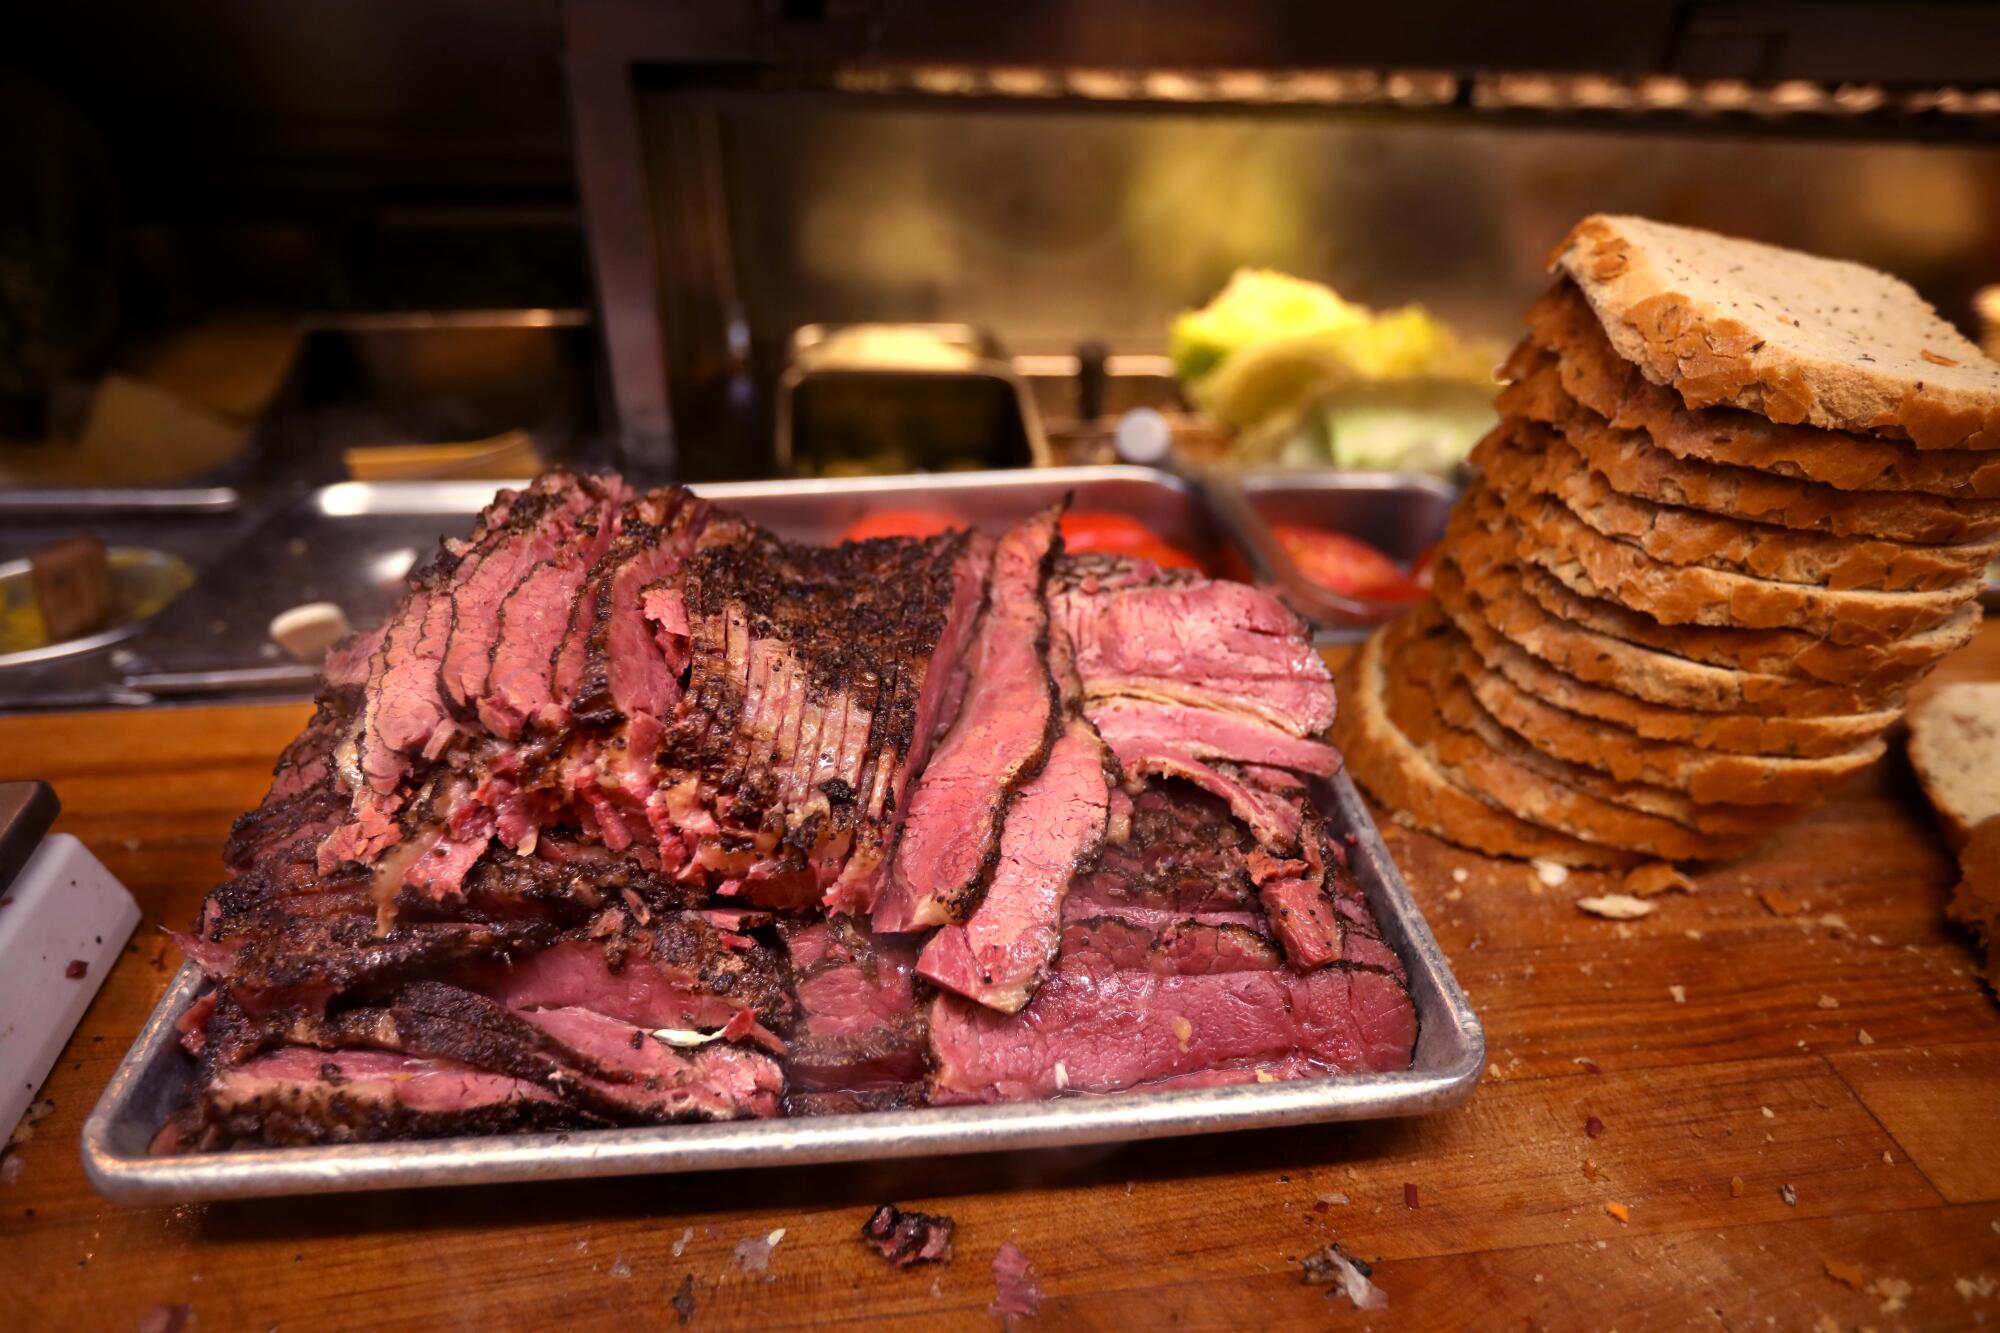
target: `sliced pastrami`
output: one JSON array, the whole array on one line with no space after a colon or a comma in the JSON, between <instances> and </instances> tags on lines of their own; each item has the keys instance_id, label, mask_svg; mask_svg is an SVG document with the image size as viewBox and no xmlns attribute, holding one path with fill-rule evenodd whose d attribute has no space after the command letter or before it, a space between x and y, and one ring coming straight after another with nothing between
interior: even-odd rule
<instances>
[{"instance_id":1,"label":"sliced pastrami","mask_svg":"<svg viewBox=\"0 0 2000 1333\"><path fill-rule=\"evenodd\" d=\"M980 905L963 925L944 925L924 946L918 971L939 985L1002 1012L1018 1011L1039 986L1056 954L1065 900L1073 877L1096 856L1105 835L1110 805L1106 750L1093 725L1080 714L1080 688L1066 634L1058 624L1049 627L1048 668L1057 685L1064 726L1041 771L1020 789L1005 818L995 870Z\"/></svg>"},{"instance_id":2,"label":"sliced pastrami","mask_svg":"<svg viewBox=\"0 0 2000 1333\"><path fill-rule=\"evenodd\" d=\"M917 783L873 921L877 931L907 931L963 920L971 914L999 848L1001 829L1012 792L1041 769L1056 729L1056 692L1045 659L1048 626L1043 586L1057 534L1058 511L1050 510L1009 531L1000 541L994 559L989 606L972 648L972 675L961 713Z\"/></svg>"},{"instance_id":3,"label":"sliced pastrami","mask_svg":"<svg viewBox=\"0 0 2000 1333\"><path fill-rule=\"evenodd\" d=\"M1259 718L1176 702L1115 696L1091 701L1086 713L1108 745L1120 756L1163 753L1198 762L1222 761L1278 768L1314 777L1329 777L1339 768L1340 756L1333 747L1317 740L1305 739Z\"/></svg>"},{"instance_id":4,"label":"sliced pastrami","mask_svg":"<svg viewBox=\"0 0 2000 1333\"><path fill-rule=\"evenodd\" d=\"M940 996L931 1007L934 1103L1011 1101L1052 1097L1067 1092L1115 1092L1236 1069L1262 1070L1262 1078L1381 1071L1408 1067L1417 1029L1409 994L1395 976L1342 963L1297 975L1251 933L1184 926L1150 940L1124 922L1079 922L1066 928L1058 967L1025 1009L1008 1016L953 996Z\"/></svg>"},{"instance_id":5,"label":"sliced pastrami","mask_svg":"<svg viewBox=\"0 0 2000 1333\"><path fill-rule=\"evenodd\" d=\"M1057 612L1074 640L1087 697L1122 696L1185 704L1242 714L1301 737L1319 736L1332 724L1334 704L1330 670L1312 647L1301 622L1270 594L1243 584L1161 573L1143 562L1083 558L1067 561L1058 578Z\"/></svg>"},{"instance_id":6,"label":"sliced pastrami","mask_svg":"<svg viewBox=\"0 0 2000 1333\"><path fill-rule=\"evenodd\" d=\"M466 557L451 592L452 626L439 675L447 704L467 722L476 715L476 702L486 691L501 630L500 613L505 599L531 567L554 558L577 537L581 525L600 526L609 518L622 485L579 479L567 473L552 473L537 481L514 506L506 523Z\"/></svg>"}]
</instances>

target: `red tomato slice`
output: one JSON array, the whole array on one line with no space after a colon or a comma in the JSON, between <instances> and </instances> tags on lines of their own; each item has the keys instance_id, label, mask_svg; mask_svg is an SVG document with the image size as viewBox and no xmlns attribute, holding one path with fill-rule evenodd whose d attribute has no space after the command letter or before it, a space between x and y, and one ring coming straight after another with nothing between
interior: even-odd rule
<instances>
[{"instance_id":1,"label":"red tomato slice","mask_svg":"<svg viewBox=\"0 0 2000 1333\"><path fill-rule=\"evenodd\" d=\"M965 521L943 511L917 508L878 510L854 522L841 535L841 541L858 541L886 537L905 537L926 538L967 527Z\"/></svg>"},{"instance_id":2,"label":"red tomato slice","mask_svg":"<svg viewBox=\"0 0 2000 1333\"><path fill-rule=\"evenodd\" d=\"M1065 551L1074 554L1103 553L1133 556L1149 560L1165 568L1181 568L1206 572L1203 564L1191 554L1167 542L1142 523L1126 515L1111 511L1078 510L1066 513L1060 522Z\"/></svg>"},{"instance_id":3,"label":"red tomato slice","mask_svg":"<svg viewBox=\"0 0 2000 1333\"><path fill-rule=\"evenodd\" d=\"M1367 543L1347 535L1298 524L1272 524L1272 532L1308 580L1331 591L1356 598L1381 601L1420 601L1428 591L1385 554Z\"/></svg>"}]
</instances>

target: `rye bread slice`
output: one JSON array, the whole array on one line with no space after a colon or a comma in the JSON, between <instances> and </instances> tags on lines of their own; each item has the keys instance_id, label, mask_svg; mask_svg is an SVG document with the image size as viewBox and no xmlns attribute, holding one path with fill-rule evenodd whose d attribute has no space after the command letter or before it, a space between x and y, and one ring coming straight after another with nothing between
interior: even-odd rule
<instances>
[{"instance_id":1,"label":"rye bread slice","mask_svg":"<svg viewBox=\"0 0 2000 1333\"><path fill-rule=\"evenodd\" d=\"M1777 423L1755 414L1722 407L1691 411L1672 390L1654 384L1615 352L1587 301L1571 282L1562 281L1528 309L1529 341L1555 356L1564 391L1617 428L1644 431L1655 445L1680 458L1739 466L1852 491L1907 492L1962 502L2000 498L2000 455L1960 451L1924 452L1905 442Z\"/></svg>"},{"instance_id":2,"label":"rye bread slice","mask_svg":"<svg viewBox=\"0 0 2000 1333\"><path fill-rule=\"evenodd\" d=\"M1909 710L1908 754L1916 776L1937 814L1951 847L1962 850L1975 827L2000 815L2000 682L1961 682L1941 686Z\"/></svg>"},{"instance_id":3,"label":"rye bread slice","mask_svg":"<svg viewBox=\"0 0 2000 1333\"><path fill-rule=\"evenodd\" d=\"M1711 665L1770 674L1792 670L1819 680L1872 691L1905 690L1930 672L1938 661L1970 640L1980 624L1980 608L1969 605L1939 627L1884 645L1842 646L1792 630L1752 630L1697 626L1668 626L1600 595L1583 579L1574 587L1529 564L1522 564L1520 586L1549 612L1605 634Z\"/></svg>"},{"instance_id":4,"label":"rye bread slice","mask_svg":"<svg viewBox=\"0 0 2000 1333\"><path fill-rule=\"evenodd\" d=\"M1400 643L1392 642L1386 662L1391 719L1406 731L1428 725L1432 745L1440 761L1488 802L1518 817L1592 842L1673 860L1706 860L1741 854L1763 830L1761 826L1727 835L1704 834L1675 821L1597 796L1583 787L1569 785L1522 756L1534 752L1491 718L1477 703L1453 668L1454 647L1448 626L1417 623Z\"/></svg>"},{"instance_id":5,"label":"rye bread slice","mask_svg":"<svg viewBox=\"0 0 2000 1333\"><path fill-rule=\"evenodd\" d=\"M1523 533L1516 553L1586 595L1605 596L1665 624L1760 629L1793 629L1843 646L1882 645L1937 627L1973 601L1982 585L1977 577L1947 588L1921 592L1847 591L1778 582L1732 572L1662 563L1634 544L1599 534L1557 499L1525 489L1500 492L1507 509Z\"/></svg>"},{"instance_id":6,"label":"rye bread slice","mask_svg":"<svg viewBox=\"0 0 2000 1333\"><path fill-rule=\"evenodd\" d=\"M2000 449L2000 369L1905 283L1864 266L1631 216L1599 214L1583 219L1551 256L1550 267L1568 273L1589 301L1617 352L1654 382L1672 387L1691 408L1730 405L1775 421L1906 438L1922 449Z\"/></svg>"},{"instance_id":7,"label":"rye bread slice","mask_svg":"<svg viewBox=\"0 0 2000 1333\"><path fill-rule=\"evenodd\" d=\"M1331 734L1354 780L1391 811L1395 821L1490 855L1548 859L1569 866L1625 868L1637 863L1638 857L1547 830L1495 809L1449 778L1431 755L1405 737L1386 716L1383 699L1382 641L1393 625L1374 633L1336 674L1336 691L1341 701Z\"/></svg>"},{"instance_id":8,"label":"rye bread slice","mask_svg":"<svg viewBox=\"0 0 2000 1333\"><path fill-rule=\"evenodd\" d=\"M1873 763L1886 748L1879 737L1840 755L1810 758L1725 754L1670 742L1649 741L1628 730L1545 703L1484 668L1467 644L1459 660L1459 670L1475 698L1497 721L1542 751L1570 762L1598 768L1623 781L1644 783L1684 791L1701 804L1790 805L1820 801L1853 773Z\"/></svg>"},{"instance_id":9,"label":"rye bread slice","mask_svg":"<svg viewBox=\"0 0 2000 1333\"><path fill-rule=\"evenodd\" d=\"M1541 660L1585 682L1613 687L1662 706L1717 712L1756 710L1771 716L1809 716L1898 706L1907 687L1899 683L1844 686L1790 674L1776 674L1719 666L1637 644L1553 614L1523 588L1524 575L1512 554L1515 537L1509 520L1502 531L1486 532L1465 523L1447 542L1435 566L1434 580L1457 577L1476 595L1475 607L1492 628ZM1542 575L1535 574L1569 599L1581 601Z\"/></svg>"},{"instance_id":10,"label":"rye bread slice","mask_svg":"<svg viewBox=\"0 0 2000 1333\"><path fill-rule=\"evenodd\" d=\"M1455 570L1441 560L1433 573L1436 598L1485 666L1505 678L1512 686L1552 705L1630 730L1646 739L1671 742L1735 754L1808 758L1841 754L1882 733L1900 717L1898 709L1812 717L1765 716L1759 713L1727 713L1681 710L1646 702L1617 689L1587 683L1551 667L1502 636L1482 617L1476 593L1469 592Z\"/></svg>"},{"instance_id":11,"label":"rye bread slice","mask_svg":"<svg viewBox=\"0 0 2000 1333\"><path fill-rule=\"evenodd\" d=\"M1655 445L1644 430L1618 428L1567 393L1558 365L1550 354L1524 343L1501 369L1512 381L1495 400L1499 411L1545 424L1559 433L1616 491L1662 504L1676 505L1801 531L1914 543L1955 543L2000 538L2000 500L1954 500L1906 491L1843 491L1824 484L1737 466L1678 456ZM1993 468L2000 478L2000 459Z\"/></svg>"},{"instance_id":12,"label":"rye bread slice","mask_svg":"<svg viewBox=\"0 0 2000 1333\"><path fill-rule=\"evenodd\" d=\"M1726 570L1768 580L1844 590L1931 591L1981 577L2000 545L1993 541L1952 545L1919 545L1806 533L1636 498L1614 488L1562 435L1534 421L1508 417L1474 449L1471 458L1502 491L1525 486L1554 497L1601 535L1629 542L1661 562Z\"/></svg>"}]
</instances>

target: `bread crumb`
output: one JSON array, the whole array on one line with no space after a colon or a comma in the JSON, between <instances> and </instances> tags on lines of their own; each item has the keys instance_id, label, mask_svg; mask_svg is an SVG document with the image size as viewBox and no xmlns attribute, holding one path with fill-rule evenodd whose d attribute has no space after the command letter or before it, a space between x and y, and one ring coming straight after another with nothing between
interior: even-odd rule
<instances>
[{"instance_id":1,"label":"bread crumb","mask_svg":"<svg viewBox=\"0 0 2000 1333\"><path fill-rule=\"evenodd\" d=\"M1864 1275L1861 1268L1854 1264L1829 1259L1824 1261L1824 1267L1828 1276L1854 1290L1860 1290L1864 1281Z\"/></svg>"},{"instance_id":2,"label":"bread crumb","mask_svg":"<svg viewBox=\"0 0 2000 1333\"><path fill-rule=\"evenodd\" d=\"M1760 1111L1764 1118L1771 1119L1776 1119L1775 1112L1767 1106L1761 1106Z\"/></svg>"},{"instance_id":3,"label":"bread crumb","mask_svg":"<svg viewBox=\"0 0 2000 1333\"><path fill-rule=\"evenodd\" d=\"M1882 1298L1881 1313L1890 1314L1899 1312L1906 1308L1906 1299L1914 1289L1909 1282L1894 1278L1878 1278L1867 1286L1868 1293Z\"/></svg>"},{"instance_id":4,"label":"bread crumb","mask_svg":"<svg viewBox=\"0 0 2000 1333\"><path fill-rule=\"evenodd\" d=\"M1585 1158L1582 1164L1582 1172L1586 1180L1594 1183L1605 1177L1601 1170L1592 1159Z\"/></svg>"},{"instance_id":5,"label":"bread crumb","mask_svg":"<svg viewBox=\"0 0 2000 1333\"><path fill-rule=\"evenodd\" d=\"M1729 1189L1730 1197L1735 1198L1742 1197L1745 1190L1745 1184L1740 1176L1732 1176L1729 1183Z\"/></svg>"},{"instance_id":6,"label":"bread crumb","mask_svg":"<svg viewBox=\"0 0 2000 1333\"><path fill-rule=\"evenodd\" d=\"M1669 992L1674 1002L1683 1005L1686 1001L1686 990L1683 985L1675 984L1668 987Z\"/></svg>"},{"instance_id":7,"label":"bread crumb","mask_svg":"<svg viewBox=\"0 0 2000 1333\"><path fill-rule=\"evenodd\" d=\"M1817 1008L1824 1010L1839 1009L1839 1002L1834 996L1822 994L1817 1001Z\"/></svg>"},{"instance_id":8,"label":"bread crumb","mask_svg":"<svg viewBox=\"0 0 2000 1333\"><path fill-rule=\"evenodd\" d=\"M1607 1201L1604 1206L1606 1212L1612 1217L1621 1223L1629 1223L1629 1209L1621 1203Z\"/></svg>"},{"instance_id":9,"label":"bread crumb","mask_svg":"<svg viewBox=\"0 0 2000 1333\"><path fill-rule=\"evenodd\" d=\"M1453 888L1446 893L1445 898L1447 902L1455 902L1460 901L1463 897L1463 891L1457 888Z\"/></svg>"},{"instance_id":10,"label":"bread crumb","mask_svg":"<svg viewBox=\"0 0 2000 1333\"><path fill-rule=\"evenodd\" d=\"M1840 913L1823 913L1819 918L1819 923L1834 933L1850 932L1851 928Z\"/></svg>"},{"instance_id":11,"label":"bread crumb","mask_svg":"<svg viewBox=\"0 0 2000 1333\"><path fill-rule=\"evenodd\" d=\"M1779 889L1767 889L1759 892L1759 898L1772 914L1780 916L1791 916L1802 910L1804 904L1797 898Z\"/></svg>"},{"instance_id":12,"label":"bread crumb","mask_svg":"<svg viewBox=\"0 0 2000 1333\"><path fill-rule=\"evenodd\" d=\"M1860 1045L1865 1046L1871 1046L1875 1043L1875 1039L1864 1029L1857 1031L1857 1039Z\"/></svg>"},{"instance_id":13,"label":"bread crumb","mask_svg":"<svg viewBox=\"0 0 2000 1333\"><path fill-rule=\"evenodd\" d=\"M1530 861L1538 879L1543 885L1552 888L1561 887L1568 880L1570 873L1568 867L1550 860L1537 858Z\"/></svg>"},{"instance_id":14,"label":"bread crumb","mask_svg":"<svg viewBox=\"0 0 2000 1333\"><path fill-rule=\"evenodd\" d=\"M1842 1333L1840 1325L1828 1314L1820 1311L1813 1326L1816 1333Z\"/></svg>"},{"instance_id":15,"label":"bread crumb","mask_svg":"<svg viewBox=\"0 0 2000 1333\"><path fill-rule=\"evenodd\" d=\"M1670 892L1692 893L1695 888L1694 882L1670 864L1663 862L1653 862L1635 868L1625 876L1624 886L1627 891L1641 898L1651 897Z\"/></svg>"},{"instance_id":16,"label":"bread crumb","mask_svg":"<svg viewBox=\"0 0 2000 1333\"><path fill-rule=\"evenodd\" d=\"M1463 867L1456 867L1451 870L1451 877L1454 883L1461 885L1469 881L1470 875L1467 869Z\"/></svg>"},{"instance_id":17,"label":"bread crumb","mask_svg":"<svg viewBox=\"0 0 2000 1333\"><path fill-rule=\"evenodd\" d=\"M1684 931L1685 937L1691 940L1700 941L1703 937L1703 933L1697 929L1689 928Z\"/></svg>"},{"instance_id":18,"label":"bread crumb","mask_svg":"<svg viewBox=\"0 0 2000 1333\"><path fill-rule=\"evenodd\" d=\"M1889 1150L1885 1150L1882 1154L1882 1160L1884 1165L1891 1166L1895 1164L1892 1154Z\"/></svg>"},{"instance_id":19,"label":"bread crumb","mask_svg":"<svg viewBox=\"0 0 2000 1333\"><path fill-rule=\"evenodd\" d=\"M1654 909L1652 904L1624 893L1578 899L1576 904L1579 909L1587 913L1607 919L1621 921L1636 919L1649 915Z\"/></svg>"},{"instance_id":20,"label":"bread crumb","mask_svg":"<svg viewBox=\"0 0 2000 1333\"><path fill-rule=\"evenodd\" d=\"M2000 1288L2000 1282L1989 1276L1983 1274L1971 1279L1959 1278L1955 1280L1954 1287L1963 1300L1969 1303L1975 1295L1982 1299L1991 1299Z\"/></svg>"},{"instance_id":21,"label":"bread crumb","mask_svg":"<svg viewBox=\"0 0 2000 1333\"><path fill-rule=\"evenodd\" d=\"M1778 1193L1782 1201L1789 1207L1797 1207L1797 1193L1794 1186L1788 1183L1779 1186Z\"/></svg>"}]
</instances>

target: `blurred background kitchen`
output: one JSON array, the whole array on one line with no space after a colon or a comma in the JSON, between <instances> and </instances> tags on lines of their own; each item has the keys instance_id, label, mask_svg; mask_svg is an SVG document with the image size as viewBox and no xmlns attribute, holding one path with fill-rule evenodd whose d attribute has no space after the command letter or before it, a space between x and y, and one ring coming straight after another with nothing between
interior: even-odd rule
<instances>
[{"instance_id":1,"label":"blurred background kitchen","mask_svg":"<svg viewBox=\"0 0 2000 1333\"><path fill-rule=\"evenodd\" d=\"M1186 472L1250 467L1267 494L1271 469L1426 474L1368 500L1422 511L1367 536L1409 570L1487 413L1491 366L1541 285L1546 251L1584 213L1628 210L1859 260L1902 275L1975 337L2000 274L2000 12L1987 4L1662 0L1534 6L1087 2L968 6L877 0L218 0L192 7L72 0L11 15L0 50L0 709L305 690L325 634L378 616L445 504L556 461L696 482L1132 462ZM339 608L272 625L279 612L321 601Z\"/></svg>"}]
</instances>

